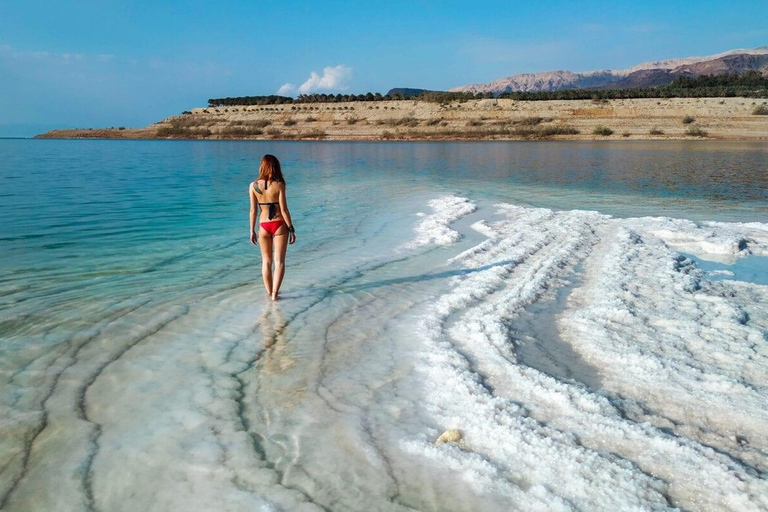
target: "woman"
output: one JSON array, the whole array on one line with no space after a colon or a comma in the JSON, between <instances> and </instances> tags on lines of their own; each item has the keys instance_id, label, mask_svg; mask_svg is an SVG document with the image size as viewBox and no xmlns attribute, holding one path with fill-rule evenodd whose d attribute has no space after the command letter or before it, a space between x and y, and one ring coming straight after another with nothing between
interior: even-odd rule
<instances>
[{"instance_id":1,"label":"woman","mask_svg":"<svg viewBox=\"0 0 768 512\"><path fill-rule=\"evenodd\" d=\"M250 237L251 243L260 245L262 256L262 275L267 294L274 301L278 300L278 293L283 279L286 251L288 243L293 244L296 240L295 232L287 206L285 184L279 161L275 156L267 154L263 158L260 165L258 179L251 183L249 187L250 205ZM255 228L257 205L261 207L258 232L258 243ZM272 269L273 259L273 246L274 248L274 274Z\"/></svg>"}]
</instances>

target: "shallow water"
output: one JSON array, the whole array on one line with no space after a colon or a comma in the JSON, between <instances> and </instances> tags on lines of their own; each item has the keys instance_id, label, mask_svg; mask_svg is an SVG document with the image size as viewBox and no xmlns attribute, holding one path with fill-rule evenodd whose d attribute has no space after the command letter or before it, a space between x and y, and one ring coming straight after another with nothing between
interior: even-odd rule
<instances>
[{"instance_id":1,"label":"shallow water","mask_svg":"<svg viewBox=\"0 0 768 512\"><path fill-rule=\"evenodd\" d=\"M2 387L0 506L9 510L240 510L256 508L294 510L610 510L623 509L758 510L768 507L767 389L768 149L764 144L707 142L571 143L355 143L0 140L0 315ZM248 243L247 186L262 153L279 155L288 179L289 201L300 241L290 248L282 302L268 303L261 286L258 249ZM463 431L460 444L434 445L439 433L452 427Z\"/></svg>"}]
</instances>

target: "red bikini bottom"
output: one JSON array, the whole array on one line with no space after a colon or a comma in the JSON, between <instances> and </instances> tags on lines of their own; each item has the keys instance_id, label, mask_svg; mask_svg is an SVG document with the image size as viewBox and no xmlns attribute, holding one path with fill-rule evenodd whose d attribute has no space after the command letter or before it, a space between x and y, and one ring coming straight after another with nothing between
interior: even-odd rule
<instances>
[{"instance_id":1,"label":"red bikini bottom","mask_svg":"<svg viewBox=\"0 0 768 512\"><path fill-rule=\"evenodd\" d=\"M284 220L276 220L272 221L260 223L260 226L270 235L274 236L279 228L284 224Z\"/></svg>"}]
</instances>

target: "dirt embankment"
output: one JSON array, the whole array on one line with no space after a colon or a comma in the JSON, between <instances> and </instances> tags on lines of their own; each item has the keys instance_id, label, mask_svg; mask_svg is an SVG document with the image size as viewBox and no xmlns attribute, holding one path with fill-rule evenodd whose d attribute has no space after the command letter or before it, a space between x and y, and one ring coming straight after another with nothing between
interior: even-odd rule
<instances>
[{"instance_id":1,"label":"dirt embankment","mask_svg":"<svg viewBox=\"0 0 768 512\"><path fill-rule=\"evenodd\" d=\"M37 138L203 139L416 140L502 140L535 139L599 140L710 138L736 140L768 140L768 115L757 115L758 107L768 102L746 98L675 98L671 99L584 100L556 101L474 100L444 104L416 101L396 101L298 104L205 108L198 108L179 116L175 116L141 129L88 129L54 130Z\"/></svg>"}]
</instances>

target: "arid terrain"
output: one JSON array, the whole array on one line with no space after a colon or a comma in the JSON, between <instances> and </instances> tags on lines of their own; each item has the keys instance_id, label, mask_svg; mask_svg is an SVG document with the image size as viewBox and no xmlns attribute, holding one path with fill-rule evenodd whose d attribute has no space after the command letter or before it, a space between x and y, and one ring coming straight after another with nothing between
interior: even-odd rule
<instances>
[{"instance_id":1,"label":"arid terrain","mask_svg":"<svg viewBox=\"0 0 768 512\"><path fill-rule=\"evenodd\" d=\"M768 115L760 115L768 109L766 99L736 98L697 98L527 101L504 99L486 99L442 104L416 100L336 103L298 103L278 105L197 108L143 128L76 129L56 130L37 136L41 138L102 138L149 139L166 138L197 139L310 139L345 140L502 140L535 139L597 140L676 139L704 138L738 140L768 140Z\"/></svg>"}]
</instances>

